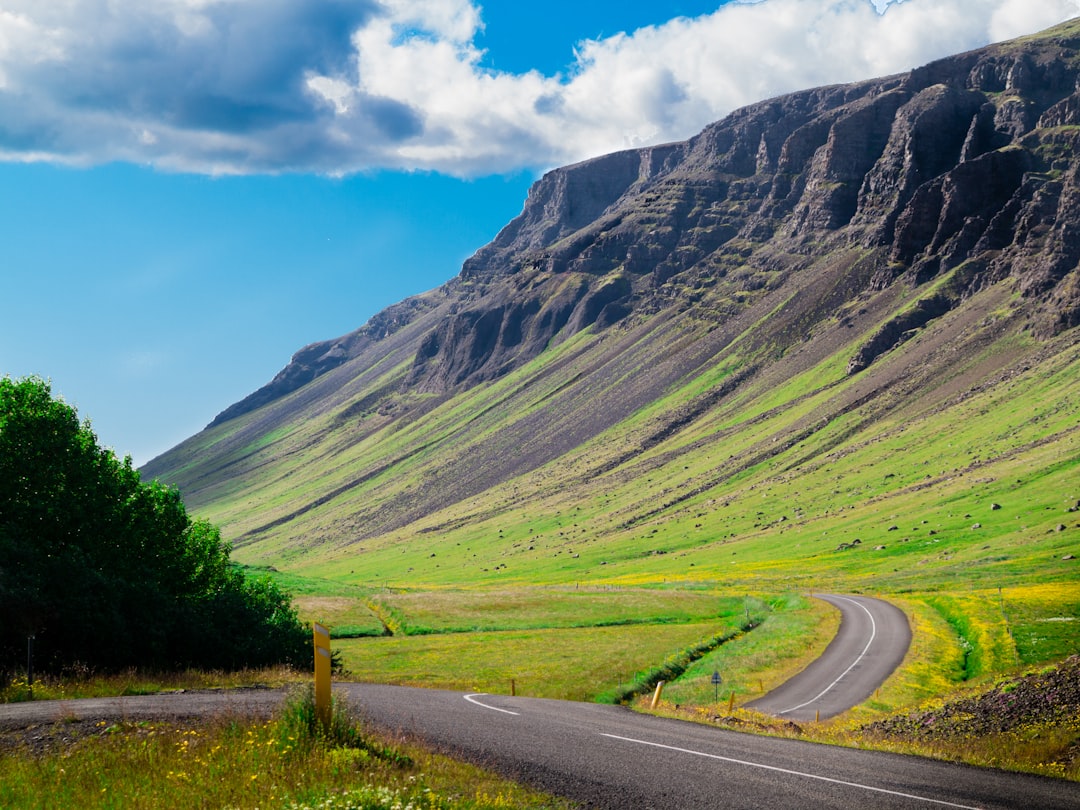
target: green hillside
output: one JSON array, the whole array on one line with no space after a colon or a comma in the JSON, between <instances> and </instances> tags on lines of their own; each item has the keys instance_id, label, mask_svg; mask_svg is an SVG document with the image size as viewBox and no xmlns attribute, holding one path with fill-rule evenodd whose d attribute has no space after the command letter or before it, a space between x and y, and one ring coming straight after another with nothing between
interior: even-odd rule
<instances>
[{"instance_id":1,"label":"green hillside","mask_svg":"<svg viewBox=\"0 0 1080 810\"><path fill-rule=\"evenodd\" d=\"M687 659L687 680L721 664L740 699L794 671L826 643L836 623L830 611L802 595L823 590L880 594L898 601L912 618L916 642L901 672L864 711L910 706L962 683L1080 652L1080 361L1080 245L1071 216L1080 202L1079 26L1073 22L1034 38L955 57L899 77L796 94L741 110L686 143L622 153L554 171L536 184L522 213L447 286L393 307L350 336L302 349L276 379L142 471L179 486L190 508L220 525L244 564L270 568L297 594L301 612L336 626L350 668L364 678L469 688L508 688L511 680L533 694L611 699L620 684L643 683L668 655ZM709 703L710 692L684 686L682 704ZM548 664L555 650L572 651L554 674Z\"/></svg>"}]
</instances>

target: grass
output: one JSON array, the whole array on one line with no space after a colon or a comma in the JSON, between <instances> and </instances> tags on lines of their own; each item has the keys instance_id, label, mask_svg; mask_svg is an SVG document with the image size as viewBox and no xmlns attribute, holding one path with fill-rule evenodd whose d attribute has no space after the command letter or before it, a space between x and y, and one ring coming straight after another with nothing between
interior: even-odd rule
<instances>
[{"instance_id":1,"label":"grass","mask_svg":"<svg viewBox=\"0 0 1080 810\"><path fill-rule=\"evenodd\" d=\"M73 744L34 752L23 747L0 756L0 806L27 810L66 807L93 808L253 808L371 810L448 810L459 808L554 808L569 806L557 799L527 790L482 770L437 755L415 745L389 740L366 732L336 700L333 725L327 733L313 723L309 696L300 693L277 717L263 722L224 716L204 724L136 723L101 724Z\"/></svg>"},{"instance_id":2,"label":"grass","mask_svg":"<svg viewBox=\"0 0 1080 810\"><path fill-rule=\"evenodd\" d=\"M721 632L735 629L733 625L718 622L673 625L633 626L482 632L354 640L344 640L334 646L341 651L344 668L357 680L458 690L510 694L512 686L518 695L590 701L621 683L629 683L677 650L694 645Z\"/></svg>"},{"instance_id":3,"label":"grass","mask_svg":"<svg viewBox=\"0 0 1080 810\"><path fill-rule=\"evenodd\" d=\"M848 722L839 724L834 731L849 744L885 748L973 764L1017 770L1080 781L1080 758L1077 754L1077 743L1080 739L1080 714L1076 711L1080 696L1080 656L1072 656L1058 665L1025 670L1012 677L983 678L977 686L963 688L918 709L868 723Z\"/></svg>"},{"instance_id":4,"label":"grass","mask_svg":"<svg viewBox=\"0 0 1080 810\"><path fill-rule=\"evenodd\" d=\"M762 695L794 675L820 654L834 635L839 623L839 613L825 603L794 594L788 594L770 599L770 610L763 626L717 648L691 665L682 676L666 685L662 697L668 704L692 707L708 707L728 700L733 693L738 704ZM720 673L722 682L718 690L711 682L713 672Z\"/></svg>"},{"instance_id":5,"label":"grass","mask_svg":"<svg viewBox=\"0 0 1080 810\"><path fill-rule=\"evenodd\" d=\"M835 612L818 602L791 594L764 602L756 598L721 595L710 589L635 588L569 589L552 588L479 592L447 591L379 596L379 600L392 603L396 636L343 640L334 644L350 677L360 680L461 690L495 692L578 700L626 701L654 686L660 679L680 684L703 666L722 666L741 690L749 692L752 684L776 684L793 673L827 644L836 626ZM409 632L419 625L423 632Z\"/></svg>"},{"instance_id":6,"label":"grass","mask_svg":"<svg viewBox=\"0 0 1080 810\"><path fill-rule=\"evenodd\" d=\"M1057 660L1077 652L1077 639L1080 634L1080 586L1075 583L1040 583L1004 589L998 595L1000 606L1007 625L1009 635L1015 643L1018 657L1026 665Z\"/></svg>"},{"instance_id":7,"label":"grass","mask_svg":"<svg viewBox=\"0 0 1080 810\"><path fill-rule=\"evenodd\" d=\"M838 613L827 604L792 592L761 600L722 594L707 586L548 588L378 593L370 597L392 604L402 624L427 628L423 634L339 639L333 642L351 678L377 682L579 700L624 700L646 712L656 680L666 680L659 713L766 733L1006 767L1074 779L1076 769L1063 754L1080 736L1070 724L1044 722L978 741L904 739L865 730L883 718L942 705L945 697L972 695L1022 667L1080 652L1077 635L1069 632L1080 590L1076 584L1063 582L959 593L912 593L892 598L910 617L915 641L901 666L871 699L833 722L806 725L800 730L737 708L729 716L725 703L731 695L737 707L784 681L820 653L836 631ZM280 683L307 676L283 670L230 675L191 673L165 677L128 672L116 677L39 684L35 698L130 694L161 689ZM103 751L99 766L112 774L133 752L119 753L107 747L122 737L132 745L145 745L150 738L182 740L174 726L118 725L106 739L86 740L87 751ZM205 728L210 747L261 738L258 724L243 724L243 736L230 736L231 719ZM379 779L371 791L398 791L404 805L412 782ZM441 791L473 797L477 791L443 786ZM18 680L5 693L6 700L20 698ZM723 675L719 695L710 681L714 670ZM108 783L116 789L142 790L119 781ZM757 626L749 632L739 632L749 617ZM357 757L361 755L319 753L317 757ZM177 763L165 770L191 774ZM482 618L491 629L472 629ZM290 787L297 796L315 796Z\"/></svg>"},{"instance_id":8,"label":"grass","mask_svg":"<svg viewBox=\"0 0 1080 810\"><path fill-rule=\"evenodd\" d=\"M371 600L398 617L404 634L411 635L434 633L520 629L542 629L617 625L685 623L730 616L743 610L743 600L738 597L720 596L713 592L654 588L577 587L495 589L482 591L452 590L388 593L374 596Z\"/></svg>"},{"instance_id":9,"label":"grass","mask_svg":"<svg viewBox=\"0 0 1080 810\"><path fill-rule=\"evenodd\" d=\"M1080 715L1075 710L1080 679L1080 657L1073 657L1056 666L1019 670L1015 675L982 679L978 682L949 687L938 684L931 699L923 702L920 708L890 713L869 709L869 703L878 703L878 710L909 688L903 675L894 675L880 691L880 696L851 712L830 720L798 724L739 708L729 711L723 699L681 706L664 699L655 713L711 725L779 737L927 757L971 765L1023 772L1080 782ZM1046 697L1063 690L1072 694L1066 699L1048 701Z\"/></svg>"}]
</instances>

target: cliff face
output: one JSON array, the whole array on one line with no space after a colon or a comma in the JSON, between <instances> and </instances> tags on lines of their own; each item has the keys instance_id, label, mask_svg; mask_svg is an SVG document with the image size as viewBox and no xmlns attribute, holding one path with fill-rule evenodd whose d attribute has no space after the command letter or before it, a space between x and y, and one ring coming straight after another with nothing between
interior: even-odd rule
<instances>
[{"instance_id":1,"label":"cliff face","mask_svg":"<svg viewBox=\"0 0 1080 810\"><path fill-rule=\"evenodd\" d=\"M1080 23L1073 21L1041 35L944 59L901 76L800 92L743 108L685 142L617 153L550 172L533 185L522 212L440 289L391 307L348 336L303 348L271 383L220 414L208 430L147 465L143 472L177 482L196 505L235 495L244 476L257 477L298 460L359 454L350 465L334 464L310 493L281 495L269 524L253 498L244 536L259 537L309 513L324 512L350 492L377 492L393 470L416 469L350 518L326 518L357 536L389 531L558 459L674 391L730 367L732 376L675 406L637 444L651 448L707 414L740 386L774 386L841 352L840 372L870 391L822 411L821 424L881 396L880 413L953 392L948 379L1005 373L979 353L1008 333L1036 346L1080 325ZM541 358L517 399L501 400L498 441L488 441L484 410L462 423L477 431L474 443L451 448L446 430L415 427L440 407ZM916 343L911 361L883 360ZM271 437L296 436L279 448Z\"/></svg>"},{"instance_id":2,"label":"cliff face","mask_svg":"<svg viewBox=\"0 0 1080 810\"><path fill-rule=\"evenodd\" d=\"M443 290L455 305L424 337L405 385L427 391L444 391L497 377L537 356L550 344L591 326L604 329L634 314L647 315L676 304L689 287L699 296L719 279L733 279L735 291L751 293L779 270L796 270L821 252L854 245L871 252L872 273L863 265L851 294L885 287L901 278L919 286L962 266L962 272L904 329L887 329L853 358L852 370L861 369L891 345L888 339L943 313L974 290L1011 278L1033 309L1032 330L1045 337L1080 323L1077 144L1080 139L1079 35L1068 25L1044 36L945 59L902 76L793 94L739 110L687 142L618 153L552 171L534 185L521 214L464 264L461 275ZM402 322L426 313L426 307L409 302L387 310L353 335L302 349L270 385L220 415L216 423L260 406L341 364Z\"/></svg>"},{"instance_id":3,"label":"cliff face","mask_svg":"<svg viewBox=\"0 0 1080 810\"><path fill-rule=\"evenodd\" d=\"M963 265L964 270L927 312L937 318L973 290L1012 277L1026 298L1038 304L1033 329L1045 336L1077 324L1075 215L1080 102L1076 34L1066 29L1035 42L1000 46L934 63L907 75L855 85L814 90L758 104L735 113L686 143L610 156L551 173L536 185L521 216L467 263L462 276L486 280L507 298L532 302L527 309L475 305L457 317L418 360L416 380L425 379L428 356L439 358L439 383L460 383L525 359L561 333L615 321L665 304L661 289L671 279L700 287L725 274L800 268L806 257L854 244L873 252L869 289L880 289L902 277L919 286ZM464 342L485 349L464 359L458 347ZM532 335L525 343L505 339L521 333ZM583 223L574 215L584 210L593 218ZM756 281L748 277L742 286L751 292Z\"/></svg>"}]
</instances>

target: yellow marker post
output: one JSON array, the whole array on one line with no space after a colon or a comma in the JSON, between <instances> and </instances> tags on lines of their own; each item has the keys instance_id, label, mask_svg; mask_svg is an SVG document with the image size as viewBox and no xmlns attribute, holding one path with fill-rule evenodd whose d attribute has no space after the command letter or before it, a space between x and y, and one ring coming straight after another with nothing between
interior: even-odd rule
<instances>
[{"instance_id":1,"label":"yellow marker post","mask_svg":"<svg viewBox=\"0 0 1080 810\"><path fill-rule=\"evenodd\" d=\"M651 705L651 709L656 709L659 703L665 682L661 680L657 683Z\"/></svg>"},{"instance_id":2,"label":"yellow marker post","mask_svg":"<svg viewBox=\"0 0 1080 810\"><path fill-rule=\"evenodd\" d=\"M315 706L316 716L325 728L329 728L331 720L331 662L330 637L328 628L318 623L313 623L314 655Z\"/></svg>"}]
</instances>

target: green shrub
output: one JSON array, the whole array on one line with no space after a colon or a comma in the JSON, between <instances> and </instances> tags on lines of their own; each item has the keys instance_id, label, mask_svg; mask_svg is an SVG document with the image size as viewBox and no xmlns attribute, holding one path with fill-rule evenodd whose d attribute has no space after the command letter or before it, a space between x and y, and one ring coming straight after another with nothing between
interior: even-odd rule
<instances>
[{"instance_id":1,"label":"green shrub","mask_svg":"<svg viewBox=\"0 0 1080 810\"><path fill-rule=\"evenodd\" d=\"M310 638L294 612L289 596L268 579L249 580L230 562L229 551L215 526L189 517L177 490L155 482L143 484L129 457L120 461L111 450L100 448L88 422L80 423L74 408L53 397L48 383L34 377L16 381L4 376L0 381L0 676L20 671L27 658L27 636L34 636L34 661L39 671L57 672L76 665L97 669L198 667L230 669L284 662L306 665L310 660Z\"/></svg>"}]
</instances>

